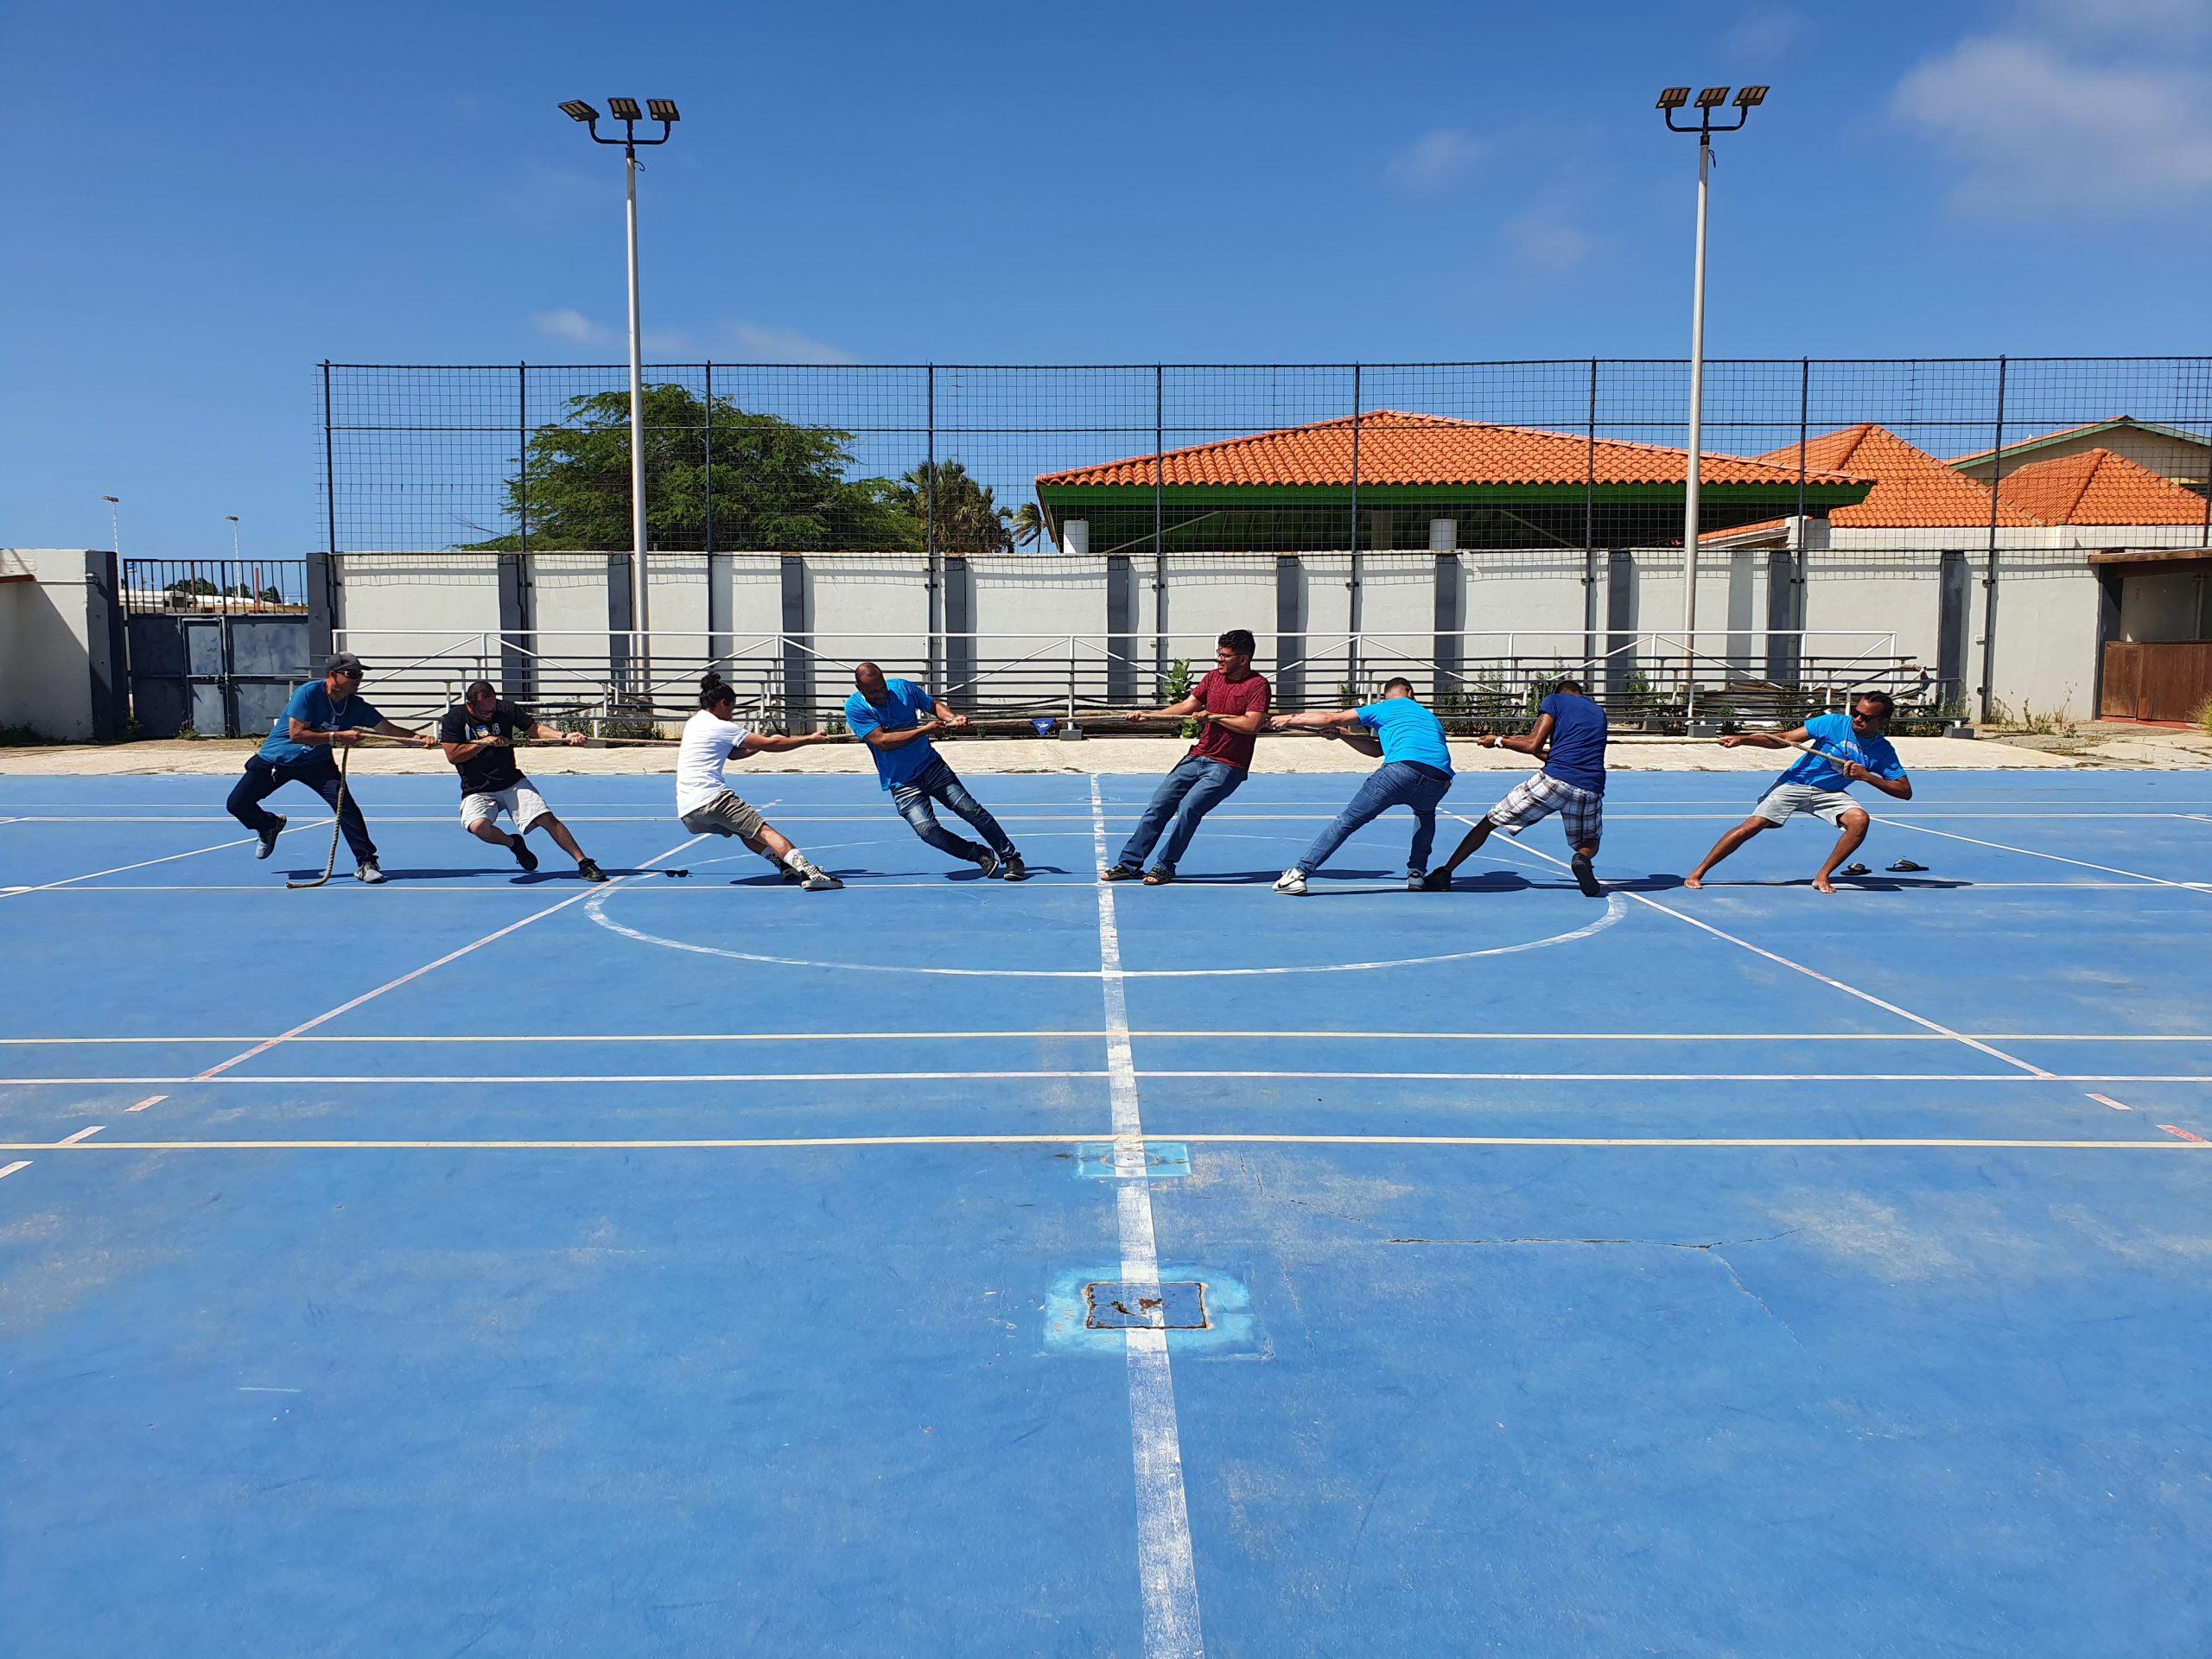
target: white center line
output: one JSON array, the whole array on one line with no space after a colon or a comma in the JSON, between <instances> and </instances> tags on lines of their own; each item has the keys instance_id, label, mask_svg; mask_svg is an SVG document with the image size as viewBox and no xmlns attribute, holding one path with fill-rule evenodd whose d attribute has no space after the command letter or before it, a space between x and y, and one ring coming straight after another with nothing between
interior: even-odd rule
<instances>
[{"instance_id":1,"label":"white center line","mask_svg":"<svg viewBox=\"0 0 2212 1659\"><path fill-rule=\"evenodd\" d=\"M2113 1109L2122 1111L2131 1111L2132 1108L2105 1095L2095 1093L2088 1093L2086 1096L2093 1101Z\"/></svg>"},{"instance_id":2,"label":"white center line","mask_svg":"<svg viewBox=\"0 0 2212 1659\"><path fill-rule=\"evenodd\" d=\"M1167 1338L1164 1329L1129 1327L1125 1332L1138 1529L1138 1564L1147 1659L1197 1659L1203 1652L1199 1610ZM1097 912L1116 1162L1134 1159L1137 1173L1114 1182L1124 1281L1157 1284L1158 1268L1153 1211L1143 1154L1143 1132L1130 1042L1113 887L1102 881L1097 887ZM1108 859L1105 814L1096 776L1090 779L1094 851L1102 866Z\"/></svg>"},{"instance_id":3,"label":"white center line","mask_svg":"<svg viewBox=\"0 0 2212 1659\"><path fill-rule=\"evenodd\" d=\"M91 1125L66 1137L56 1144L65 1147L75 1145L100 1132L105 1125Z\"/></svg>"},{"instance_id":4,"label":"white center line","mask_svg":"<svg viewBox=\"0 0 2212 1659\"><path fill-rule=\"evenodd\" d=\"M51 891L106 876L179 861L230 848L252 844L258 837L248 836L188 851L92 872L43 884L0 889L0 898ZM280 835L314 826L305 823L295 823L288 826Z\"/></svg>"},{"instance_id":5,"label":"white center line","mask_svg":"<svg viewBox=\"0 0 2212 1659\"><path fill-rule=\"evenodd\" d=\"M169 1098L166 1094L158 1094L149 1096L127 1109L130 1113L141 1112Z\"/></svg>"},{"instance_id":6,"label":"white center line","mask_svg":"<svg viewBox=\"0 0 2212 1659\"><path fill-rule=\"evenodd\" d=\"M10 1163L3 1166L0 1166L0 1179L3 1179L22 1169L29 1166L30 1160L20 1160Z\"/></svg>"}]
</instances>

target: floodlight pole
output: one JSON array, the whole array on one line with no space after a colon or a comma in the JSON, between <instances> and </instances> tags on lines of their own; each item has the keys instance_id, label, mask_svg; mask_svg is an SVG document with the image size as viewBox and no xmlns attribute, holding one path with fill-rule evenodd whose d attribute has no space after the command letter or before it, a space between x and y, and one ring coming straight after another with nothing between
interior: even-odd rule
<instances>
[{"instance_id":1,"label":"floodlight pole","mask_svg":"<svg viewBox=\"0 0 2212 1659\"><path fill-rule=\"evenodd\" d=\"M1685 100L1686 89L1670 89L1659 104L1669 130L1695 133L1699 139L1697 201L1695 217L1691 353L1689 373L1684 513L1684 591L1681 624L1685 657L1686 718L1694 715L1699 534L1700 531L1707 258L1710 173L1714 159L1710 141L1713 133L1738 130L1747 124L1750 109L1764 99L1766 87L1746 87L1736 100L1734 123L1716 127L1713 119L1714 108L1726 99L1728 88L1707 89L1698 99L1699 126L1677 125L1674 112Z\"/></svg>"},{"instance_id":2,"label":"floodlight pole","mask_svg":"<svg viewBox=\"0 0 2212 1659\"><path fill-rule=\"evenodd\" d=\"M111 546L117 558L120 562L119 512L119 498L113 495L103 495L102 499L111 506Z\"/></svg>"},{"instance_id":3,"label":"floodlight pole","mask_svg":"<svg viewBox=\"0 0 2212 1659\"><path fill-rule=\"evenodd\" d=\"M635 103L613 99L609 104L626 128L623 138L602 137L597 132L598 112L582 104L563 105L564 111L587 124L596 143L621 146L625 150L632 549L629 571L632 645L632 680L649 714L652 697L645 445L643 428L642 342L637 192L638 147L667 143L676 115L672 104L653 103L653 117L663 127L659 138L637 139Z\"/></svg>"}]
</instances>

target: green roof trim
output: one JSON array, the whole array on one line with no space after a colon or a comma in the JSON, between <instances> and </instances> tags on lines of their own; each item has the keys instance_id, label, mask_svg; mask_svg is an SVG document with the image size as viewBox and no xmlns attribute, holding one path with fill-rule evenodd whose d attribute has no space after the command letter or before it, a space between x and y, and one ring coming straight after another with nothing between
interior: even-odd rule
<instances>
[{"instance_id":1,"label":"green roof trim","mask_svg":"<svg viewBox=\"0 0 2212 1659\"><path fill-rule=\"evenodd\" d=\"M2212 448L2212 436L2126 416L2100 422L2078 425L2005 445L1997 449L1980 451L1954 458L1948 464L1958 468L1971 464L1986 464L1999 457L2009 457L2053 445L2080 441L2100 433L2120 429L2135 430Z\"/></svg>"}]
</instances>

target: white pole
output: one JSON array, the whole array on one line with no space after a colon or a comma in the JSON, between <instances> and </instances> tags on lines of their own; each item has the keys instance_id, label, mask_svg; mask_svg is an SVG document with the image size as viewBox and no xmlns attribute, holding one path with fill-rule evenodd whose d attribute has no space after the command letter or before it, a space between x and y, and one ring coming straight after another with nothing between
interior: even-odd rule
<instances>
[{"instance_id":1,"label":"white pole","mask_svg":"<svg viewBox=\"0 0 2212 1659\"><path fill-rule=\"evenodd\" d=\"M630 370L631 480L632 493L632 555L630 571L635 683L639 692L650 696L650 654L646 641L649 621L645 563L647 540L642 415L642 376L636 160L633 150L626 150Z\"/></svg>"},{"instance_id":2,"label":"white pole","mask_svg":"<svg viewBox=\"0 0 2212 1659\"><path fill-rule=\"evenodd\" d=\"M1686 654L1686 686L1694 686L1701 456L1701 408L1703 373L1708 185L1711 154L1709 140L1700 133L1697 198L1684 527L1683 648Z\"/></svg>"},{"instance_id":3,"label":"white pole","mask_svg":"<svg viewBox=\"0 0 2212 1659\"><path fill-rule=\"evenodd\" d=\"M233 563L237 563L240 558L239 531L239 519L238 515L225 515L232 526L233 538Z\"/></svg>"},{"instance_id":4,"label":"white pole","mask_svg":"<svg viewBox=\"0 0 2212 1659\"><path fill-rule=\"evenodd\" d=\"M111 540L112 549L119 563L120 558L119 516L119 498L108 496L103 498L111 505Z\"/></svg>"}]
</instances>

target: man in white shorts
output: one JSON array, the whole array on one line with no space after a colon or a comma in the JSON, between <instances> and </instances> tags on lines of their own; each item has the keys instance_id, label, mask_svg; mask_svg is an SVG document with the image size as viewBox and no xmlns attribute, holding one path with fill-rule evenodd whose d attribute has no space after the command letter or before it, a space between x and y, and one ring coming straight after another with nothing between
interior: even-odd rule
<instances>
[{"instance_id":1,"label":"man in white shorts","mask_svg":"<svg viewBox=\"0 0 2212 1659\"><path fill-rule=\"evenodd\" d=\"M1840 829L1839 838L1811 884L1817 892L1833 893L1831 877L1866 838L1871 817L1846 791L1849 783L1863 782L1894 798L1910 800L1913 785L1882 730L1891 716L1893 702L1885 692L1864 692L1853 700L1852 713L1816 716L1787 733L1745 734L1721 738L1721 747L1812 747L1781 774L1743 823L1726 833L1684 882L1686 888L1699 889L1710 869L1756 835L1783 824L1798 813L1808 814Z\"/></svg>"},{"instance_id":2,"label":"man in white shorts","mask_svg":"<svg viewBox=\"0 0 2212 1659\"><path fill-rule=\"evenodd\" d=\"M1422 886L1432 892L1448 889L1455 869L1481 847L1495 828L1505 828L1513 835L1554 813L1559 814L1572 856L1570 868L1582 893L1592 898L1604 897L1604 888L1594 874L1593 861L1602 836L1608 723L1605 710L1586 696L1580 682L1563 678L1541 702L1535 724L1528 734L1480 738L1482 747L1507 747L1542 760L1542 770L1517 785L1474 825L1446 862L1427 876Z\"/></svg>"},{"instance_id":3,"label":"man in white shorts","mask_svg":"<svg viewBox=\"0 0 2212 1659\"><path fill-rule=\"evenodd\" d=\"M533 829L543 829L563 850L576 861L579 876L587 882L603 882L607 879L517 766L512 747L517 735L577 747L588 741L583 734L543 726L525 710L499 698L489 681L480 680L468 686L463 702L450 708L440 720L437 734L446 757L458 770L462 794L461 821L469 832L487 843L506 847L524 872L535 872L539 861L524 838ZM496 821L503 812L515 826L514 832L502 830Z\"/></svg>"},{"instance_id":4,"label":"man in white shorts","mask_svg":"<svg viewBox=\"0 0 2212 1659\"><path fill-rule=\"evenodd\" d=\"M786 880L797 881L809 892L841 889L842 880L818 867L763 818L760 811L726 786L725 763L758 753L782 753L836 740L831 733L781 735L754 733L735 721L737 694L712 671L701 681L700 708L685 724L678 749L675 802L681 823L694 833L734 837L777 867Z\"/></svg>"}]
</instances>

